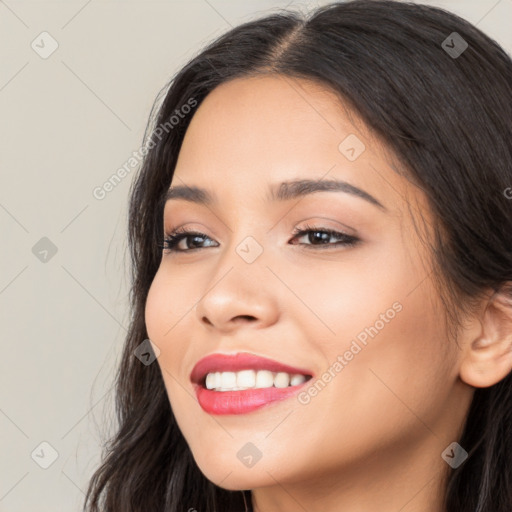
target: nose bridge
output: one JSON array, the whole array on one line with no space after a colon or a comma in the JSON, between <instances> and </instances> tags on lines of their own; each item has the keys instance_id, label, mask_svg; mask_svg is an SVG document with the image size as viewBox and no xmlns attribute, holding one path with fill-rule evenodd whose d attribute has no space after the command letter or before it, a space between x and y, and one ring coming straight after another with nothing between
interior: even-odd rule
<instances>
[{"instance_id":1,"label":"nose bridge","mask_svg":"<svg viewBox=\"0 0 512 512\"><path fill-rule=\"evenodd\" d=\"M232 280L238 289L250 292L252 286L262 285L268 277L269 271L266 265L268 263L266 254L270 248L264 246L264 241L262 236L257 234L248 234L247 230L242 231L245 235L238 236L233 232L231 241L219 258L217 265L216 277L220 279L223 274L227 280Z\"/></svg>"},{"instance_id":2,"label":"nose bridge","mask_svg":"<svg viewBox=\"0 0 512 512\"><path fill-rule=\"evenodd\" d=\"M264 262L274 238L270 223L262 212L266 212L261 204L255 204L251 206L248 202L244 203L241 199L236 207L237 208L232 210L233 220L230 225L229 242L226 248L226 252L222 254L221 259L225 259L235 264L237 268L254 267L258 267L264 266ZM251 268L251 272L255 269Z\"/></svg>"},{"instance_id":3,"label":"nose bridge","mask_svg":"<svg viewBox=\"0 0 512 512\"><path fill-rule=\"evenodd\" d=\"M275 281L275 276L269 271L267 254L268 248L264 249L264 241L259 239L264 238L265 226L260 226L256 233L250 235L251 229L240 227L231 231L229 243L220 254L204 294L197 307L197 312L200 320L219 326L226 324L236 317L254 317L264 323L268 323L277 313L278 302L275 296L276 288L271 281Z\"/></svg>"}]
</instances>

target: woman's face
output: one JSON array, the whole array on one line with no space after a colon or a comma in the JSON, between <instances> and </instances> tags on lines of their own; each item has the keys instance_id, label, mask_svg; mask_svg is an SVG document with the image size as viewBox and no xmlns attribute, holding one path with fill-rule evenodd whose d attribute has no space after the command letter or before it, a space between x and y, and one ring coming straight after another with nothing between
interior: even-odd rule
<instances>
[{"instance_id":1,"label":"woman's face","mask_svg":"<svg viewBox=\"0 0 512 512\"><path fill-rule=\"evenodd\" d=\"M342 106L334 95L318 84L277 76L233 80L216 88L198 108L185 135L171 186L201 187L213 198L207 203L176 197L165 203L164 227L167 234L180 227L200 234L179 240L172 253L165 249L147 299L146 320L149 337L160 350L159 363L174 415L200 469L211 481L229 490L282 486L304 490L310 482L363 482L375 486L376 479L411 471L425 475L425 485L434 472L446 466L440 454L456 438L471 398L468 387L458 379L459 349L447 340L442 306L434 286L430 253L418 239L411 213L419 230L433 224L424 195L391 168L389 154ZM250 400L247 391L204 391L199 402L190 374L198 361L211 354L235 354L240 352L267 358L303 371L313 378L295 387L256 390ZM338 180L355 188L313 191L284 183L299 180ZM213 385L230 386L232 375L209 378ZM239 382L250 382L254 374L246 371ZM295 236L293 231L312 229L309 233ZM254 408L255 400L262 400L264 405ZM328 229L346 235L328 234Z\"/></svg>"}]
</instances>

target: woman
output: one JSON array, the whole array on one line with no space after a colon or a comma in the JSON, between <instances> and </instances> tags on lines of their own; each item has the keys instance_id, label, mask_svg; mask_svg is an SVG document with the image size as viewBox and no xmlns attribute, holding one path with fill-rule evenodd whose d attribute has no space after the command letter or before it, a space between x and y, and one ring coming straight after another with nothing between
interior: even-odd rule
<instances>
[{"instance_id":1,"label":"woman","mask_svg":"<svg viewBox=\"0 0 512 512\"><path fill-rule=\"evenodd\" d=\"M144 163L132 190L129 232L133 266L132 321L117 382L118 430L90 484L86 506L88 511L296 511L509 512L512 508L512 377L512 61L494 41L459 17L437 8L400 2L359 0L321 7L306 18L287 11L235 27L195 57L174 78L145 137Z\"/></svg>"}]
</instances>

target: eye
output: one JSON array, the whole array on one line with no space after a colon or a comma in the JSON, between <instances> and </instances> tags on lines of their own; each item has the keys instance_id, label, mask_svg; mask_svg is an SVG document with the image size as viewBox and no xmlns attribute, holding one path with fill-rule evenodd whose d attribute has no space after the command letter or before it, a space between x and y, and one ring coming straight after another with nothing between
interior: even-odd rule
<instances>
[{"instance_id":1,"label":"eye","mask_svg":"<svg viewBox=\"0 0 512 512\"><path fill-rule=\"evenodd\" d=\"M341 246L354 246L361 240L353 235L349 235L345 233L330 229L326 229L321 227L314 227L306 225L303 229L297 228L293 231L294 239L305 237L312 244L297 244L300 245L326 246L330 248ZM332 237L336 238L340 241L333 243L329 243L329 241Z\"/></svg>"},{"instance_id":2,"label":"eye","mask_svg":"<svg viewBox=\"0 0 512 512\"><path fill-rule=\"evenodd\" d=\"M290 245L317 246L324 246L327 248L332 248L340 246L354 246L361 240L352 235L329 229L318 227L305 226L301 229L296 228L293 232L293 240L299 239L305 237L310 243L293 243ZM178 228L165 236L163 243L159 245L160 248L169 252L189 252L203 248L196 245L204 243L204 240L213 240L203 233L194 231L190 231L183 228ZM339 241L332 243L328 241L334 237ZM207 244L210 246L219 246L217 245ZM193 247L188 247L190 243Z\"/></svg>"},{"instance_id":3,"label":"eye","mask_svg":"<svg viewBox=\"0 0 512 512\"><path fill-rule=\"evenodd\" d=\"M200 244L202 239L212 240L206 235L199 232L187 230L183 228L179 228L165 236L163 243L159 247L170 252L189 252L193 250L202 248L198 247L187 248L187 242L193 239L192 244ZM183 241L185 242L180 249L179 244ZM186 248L182 248L184 244Z\"/></svg>"}]
</instances>

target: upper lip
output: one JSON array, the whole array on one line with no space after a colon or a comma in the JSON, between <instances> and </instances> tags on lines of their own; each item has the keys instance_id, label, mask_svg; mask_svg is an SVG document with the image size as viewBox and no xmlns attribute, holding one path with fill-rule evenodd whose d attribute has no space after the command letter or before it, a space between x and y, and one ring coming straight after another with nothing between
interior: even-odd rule
<instances>
[{"instance_id":1,"label":"upper lip","mask_svg":"<svg viewBox=\"0 0 512 512\"><path fill-rule=\"evenodd\" d=\"M312 376L312 371L301 368L296 368L286 364L267 358L247 353L240 352L235 354L223 354L219 353L211 354L199 360L194 367L190 375L190 379L193 383L200 384L208 373L216 372L231 371L235 372L248 369L259 370L267 370L275 372L285 372L291 374L302 374L308 376Z\"/></svg>"}]
</instances>

